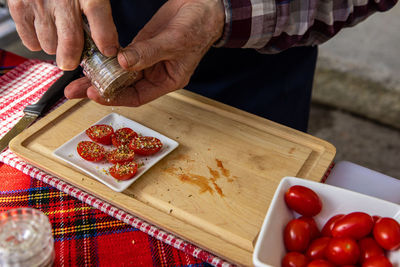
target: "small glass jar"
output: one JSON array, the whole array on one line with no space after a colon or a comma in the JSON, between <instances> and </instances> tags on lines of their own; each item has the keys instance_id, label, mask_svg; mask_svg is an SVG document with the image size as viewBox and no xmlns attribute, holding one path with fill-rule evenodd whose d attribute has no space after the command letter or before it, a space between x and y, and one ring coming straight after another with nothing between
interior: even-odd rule
<instances>
[{"instance_id":1,"label":"small glass jar","mask_svg":"<svg viewBox=\"0 0 400 267\"><path fill-rule=\"evenodd\" d=\"M125 88L133 84L137 76L137 72L127 71L120 66L116 57L106 57L100 52L90 36L90 32L86 24L84 28L85 38L85 43L81 63L84 74L90 79L92 84L98 91L100 95L108 101L113 99Z\"/></svg>"},{"instance_id":2,"label":"small glass jar","mask_svg":"<svg viewBox=\"0 0 400 267\"><path fill-rule=\"evenodd\" d=\"M37 267L52 266L55 257L54 246L54 240L52 234L52 230L50 222L47 216L39 210L30 208L20 208L16 209L11 209L0 214L0 266L9 267L20 267L24 266Z\"/></svg>"}]
</instances>

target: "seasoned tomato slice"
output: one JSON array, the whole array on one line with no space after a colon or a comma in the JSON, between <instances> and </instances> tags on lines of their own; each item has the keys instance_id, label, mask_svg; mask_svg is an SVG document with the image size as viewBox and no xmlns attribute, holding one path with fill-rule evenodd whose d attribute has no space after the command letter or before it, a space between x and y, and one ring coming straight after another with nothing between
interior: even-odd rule
<instances>
[{"instance_id":1,"label":"seasoned tomato slice","mask_svg":"<svg viewBox=\"0 0 400 267\"><path fill-rule=\"evenodd\" d=\"M109 171L110 175L119 180L127 180L132 178L136 174L138 166L135 162L132 161L124 164L121 164L117 163L117 164L111 167L110 167Z\"/></svg>"},{"instance_id":2,"label":"seasoned tomato slice","mask_svg":"<svg viewBox=\"0 0 400 267\"><path fill-rule=\"evenodd\" d=\"M134 152L140 155L150 155L154 154L159 151L162 147L163 145L160 140L154 137L146 136L142 136L132 139L132 140L130 144L130 148L134 150Z\"/></svg>"},{"instance_id":3,"label":"seasoned tomato slice","mask_svg":"<svg viewBox=\"0 0 400 267\"><path fill-rule=\"evenodd\" d=\"M89 141L82 141L78 143L77 147L77 151L80 156L84 159L90 161L95 161L95 162L99 161L103 159L105 155L105 151L103 147L96 143Z\"/></svg>"},{"instance_id":4,"label":"seasoned tomato slice","mask_svg":"<svg viewBox=\"0 0 400 267\"><path fill-rule=\"evenodd\" d=\"M112 144L116 147L124 146L124 145L128 146L132 139L138 137L138 134L130 128L124 127L126 128L121 128L115 131L115 132L112 136Z\"/></svg>"},{"instance_id":5,"label":"seasoned tomato slice","mask_svg":"<svg viewBox=\"0 0 400 267\"><path fill-rule=\"evenodd\" d=\"M134 157L135 154L133 150L132 150L127 146L121 146L107 153L106 157L109 162L114 164L119 163L123 163L133 161Z\"/></svg>"},{"instance_id":6,"label":"seasoned tomato slice","mask_svg":"<svg viewBox=\"0 0 400 267\"><path fill-rule=\"evenodd\" d=\"M99 125L94 125L87 129L86 132L89 138L95 142L106 145L111 145L111 138L114 132L113 128L111 126L102 124L97 124Z\"/></svg>"}]
</instances>

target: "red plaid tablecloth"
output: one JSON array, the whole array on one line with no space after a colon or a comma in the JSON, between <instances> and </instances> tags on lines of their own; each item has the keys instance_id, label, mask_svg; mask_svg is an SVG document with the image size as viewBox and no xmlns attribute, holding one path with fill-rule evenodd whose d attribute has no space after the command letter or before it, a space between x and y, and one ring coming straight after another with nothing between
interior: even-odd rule
<instances>
[{"instance_id":1,"label":"red plaid tablecloth","mask_svg":"<svg viewBox=\"0 0 400 267\"><path fill-rule=\"evenodd\" d=\"M25 61L26 61L26 59L17 55L10 53L0 49L0 76L6 73L17 66Z\"/></svg>"},{"instance_id":2,"label":"red plaid tablecloth","mask_svg":"<svg viewBox=\"0 0 400 267\"><path fill-rule=\"evenodd\" d=\"M20 207L30 207L42 210L49 218L52 224L56 255L55 266L207 266L211 264L215 266L229 266L229 263L195 246L157 228L114 207L28 164L17 157L7 149L0 156L0 212L8 209ZM51 63L34 60L28 60L0 50L0 64L3 76L0 77L0 138L23 116L22 110L26 105L36 102L40 97L61 74L60 70ZM13 69L13 66L24 62Z\"/></svg>"}]
</instances>

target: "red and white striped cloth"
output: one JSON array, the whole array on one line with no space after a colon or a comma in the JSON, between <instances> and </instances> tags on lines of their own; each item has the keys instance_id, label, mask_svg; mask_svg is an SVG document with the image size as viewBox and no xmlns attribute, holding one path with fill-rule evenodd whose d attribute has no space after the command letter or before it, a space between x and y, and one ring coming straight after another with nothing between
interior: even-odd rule
<instances>
[{"instance_id":1,"label":"red and white striped cloth","mask_svg":"<svg viewBox=\"0 0 400 267\"><path fill-rule=\"evenodd\" d=\"M62 71L54 65L50 63L36 60L28 60L23 63L5 75L0 77L0 138L4 136L18 121L24 115L23 112L24 107L37 101L41 96L51 85L58 78L62 75ZM17 169L32 177L44 182L102 211L107 214L124 222L142 231L155 238L191 255L209 263L215 266L231 266L233 265L183 240L123 211L108 203L64 182L60 179L49 174L25 162L8 149L0 154L0 161ZM67 100L63 99L53 108L55 108Z\"/></svg>"}]
</instances>

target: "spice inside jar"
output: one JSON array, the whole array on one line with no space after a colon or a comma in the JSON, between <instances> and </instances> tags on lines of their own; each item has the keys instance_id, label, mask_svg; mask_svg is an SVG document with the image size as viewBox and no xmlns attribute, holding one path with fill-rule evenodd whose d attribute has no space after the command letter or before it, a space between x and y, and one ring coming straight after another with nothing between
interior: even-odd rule
<instances>
[{"instance_id":1,"label":"spice inside jar","mask_svg":"<svg viewBox=\"0 0 400 267\"><path fill-rule=\"evenodd\" d=\"M81 63L84 74L88 77L95 88L96 88L100 95L108 101L115 99L119 93L127 87L133 84L137 76L137 72L127 71L120 66L116 57L106 57L100 52L90 36L90 33L87 29L84 31L85 35L85 43Z\"/></svg>"}]
</instances>

